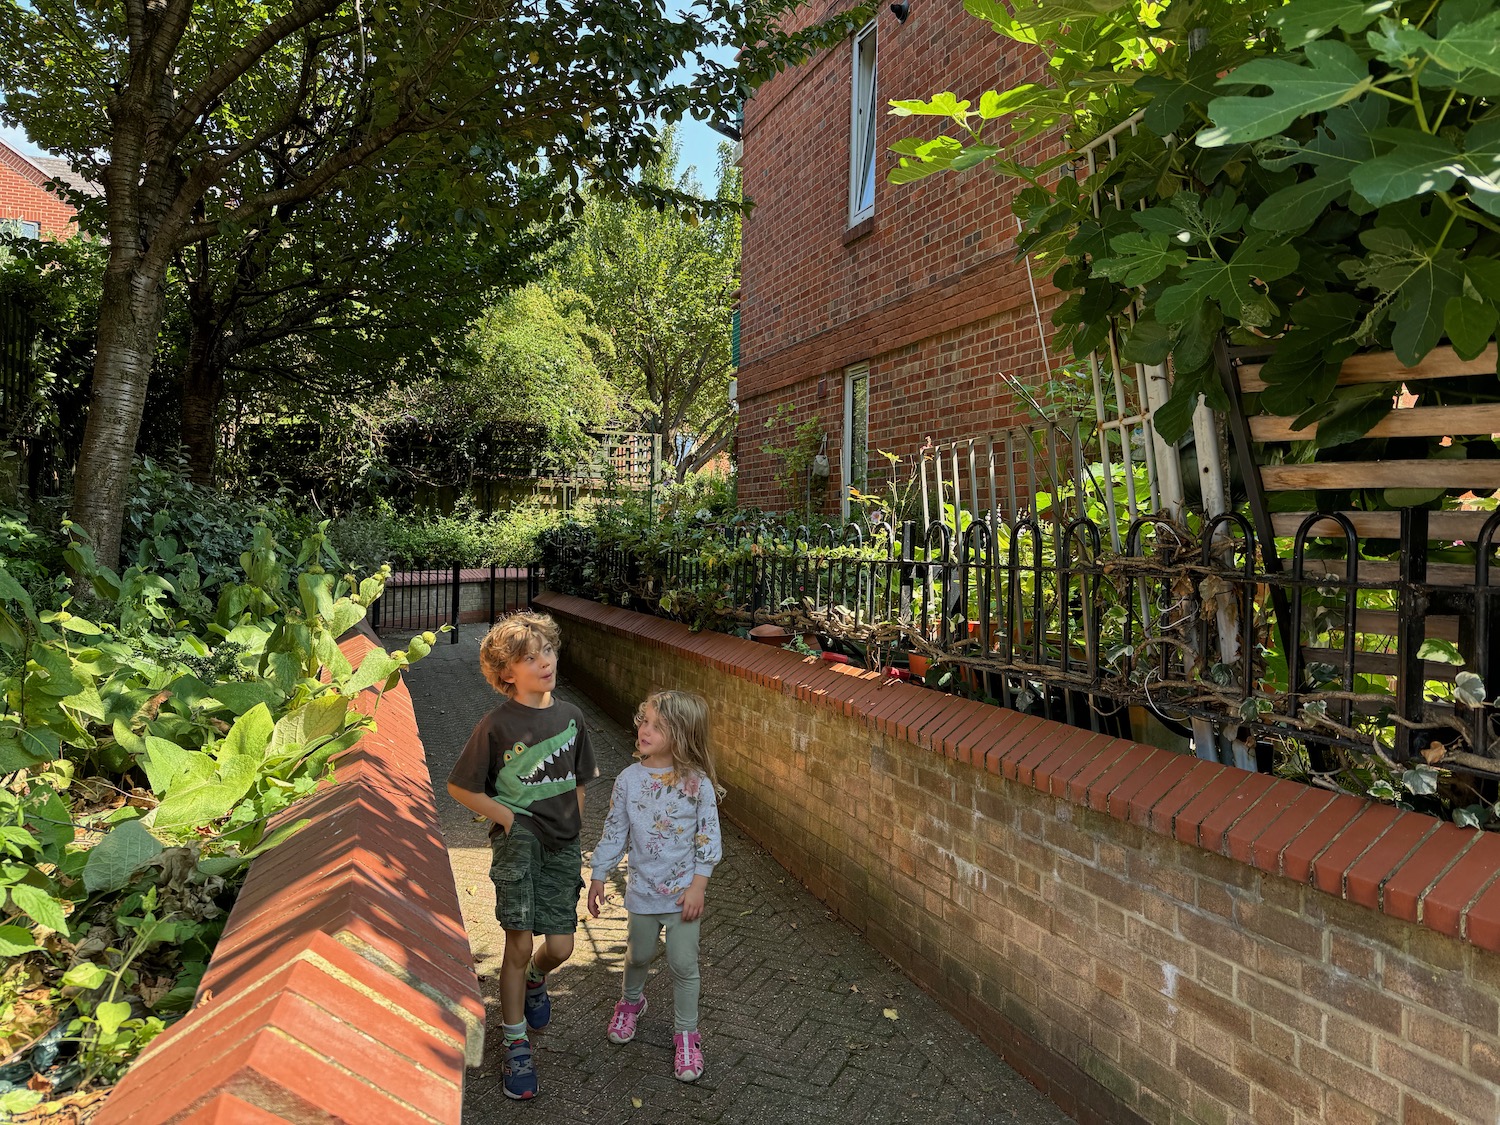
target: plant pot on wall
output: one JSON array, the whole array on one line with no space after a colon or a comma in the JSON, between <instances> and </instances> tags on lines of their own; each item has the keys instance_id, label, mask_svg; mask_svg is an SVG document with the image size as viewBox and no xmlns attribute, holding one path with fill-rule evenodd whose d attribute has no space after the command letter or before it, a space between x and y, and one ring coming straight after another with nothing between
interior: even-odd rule
<instances>
[{"instance_id":1,"label":"plant pot on wall","mask_svg":"<svg viewBox=\"0 0 1500 1125\"><path fill-rule=\"evenodd\" d=\"M793 636L791 631L781 626L772 624L763 624L752 627L749 631L750 638L759 643L779 647L785 645Z\"/></svg>"},{"instance_id":2,"label":"plant pot on wall","mask_svg":"<svg viewBox=\"0 0 1500 1125\"><path fill-rule=\"evenodd\" d=\"M923 679L930 668L930 661L927 656L916 653L910 653L907 659L909 671L914 679Z\"/></svg>"},{"instance_id":3,"label":"plant pot on wall","mask_svg":"<svg viewBox=\"0 0 1500 1125\"><path fill-rule=\"evenodd\" d=\"M778 647L784 647L792 642L798 635L784 627L768 623L753 627L749 631L750 637L757 642ZM817 634L809 632L801 634L800 639L802 646L815 652L820 652L821 648Z\"/></svg>"}]
</instances>

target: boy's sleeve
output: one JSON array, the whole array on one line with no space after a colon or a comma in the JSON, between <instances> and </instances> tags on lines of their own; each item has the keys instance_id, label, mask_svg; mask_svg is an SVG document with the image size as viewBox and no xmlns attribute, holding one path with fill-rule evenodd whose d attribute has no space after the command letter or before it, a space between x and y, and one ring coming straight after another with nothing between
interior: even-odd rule
<instances>
[{"instance_id":1,"label":"boy's sleeve","mask_svg":"<svg viewBox=\"0 0 1500 1125\"><path fill-rule=\"evenodd\" d=\"M717 806L717 797L714 784L705 776L699 787L697 803L697 824L694 841L694 875L711 876L714 868L722 859L722 843Z\"/></svg>"},{"instance_id":2,"label":"boy's sleeve","mask_svg":"<svg viewBox=\"0 0 1500 1125\"><path fill-rule=\"evenodd\" d=\"M490 742L491 723L487 717L477 723L449 775L448 782L468 791L492 795L487 792L487 787L492 756Z\"/></svg>"},{"instance_id":3,"label":"boy's sleeve","mask_svg":"<svg viewBox=\"0 0 1500 1125\"><path fill-rule=\"evenodd\" d=\"M602 881L618 866L626 851L628 836L628 784L624 773L615 780L611 796L610 808L601 837L593 851L591 863L591 879Z\"/></svg>"},{"instance_id":4,"label":"boy's sleeve","mask_svg":"<svg viewBox=\"0 0 1500 1125\"><path fill-rule=\"evenodd\" d=\"M576 783L581 786L586 786L600 776L587 727L580 717L575 762L575 773Z\"/></svg>"}]
</instances>

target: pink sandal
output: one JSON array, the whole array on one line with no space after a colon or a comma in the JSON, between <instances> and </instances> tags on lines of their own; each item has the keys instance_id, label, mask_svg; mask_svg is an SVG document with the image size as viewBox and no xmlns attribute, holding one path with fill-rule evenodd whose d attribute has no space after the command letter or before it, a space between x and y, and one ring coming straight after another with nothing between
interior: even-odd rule
<instances>
[{"instance_id":1,"label":"pink sandal","mask_svg":"<svg viewBox=\"0 0 1500 1125\"><path fill-rule=\"evenodd\" d=\"M638 1001L631 1003L623 999L616 1004L606 1035L610 1041L617 1044L623 1044L632 1040L636 1034L637 1022L641 1014L646 1010L647 999L643 995Z\"/></svg>"},{"instance_id":2,"label":"pink sandal","mask_svg":"<svg viewBox=\"0 0 1500 1125\"><path fill-rule=\"evenodd\" d=\"M674 1035L674 1072L677 1079L684 1082L692 1082L700 1077L704 1069L704 1059L701 1047L699 1034L696 1030L689 1032L679 1032Z\"/></svg>"}]
</instances>

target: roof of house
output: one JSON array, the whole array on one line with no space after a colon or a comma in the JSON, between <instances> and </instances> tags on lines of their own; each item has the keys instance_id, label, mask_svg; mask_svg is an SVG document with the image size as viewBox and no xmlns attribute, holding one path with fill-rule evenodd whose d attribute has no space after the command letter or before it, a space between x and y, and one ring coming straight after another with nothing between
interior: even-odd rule
<instances>
[{"instance_id":1,"label":"roof of house","mask_svg":"<svg viewBox=\"0 0 1500 1125\"><path fill-rule=\"evenodd\" d=\"M74 172L70 164L65 158L49 157L29 157L30 162L45 174L48 179L60 179L73 188L93 196L102 195L101 186Z\"/></svg>"},{"instance_id":2,"label":"roof of house","mask_svg":"<svg viewBox=\"0 0 1500 1125\"><path fill-rule=\"evenodd\" d=\"M0 140L0 154L6 163L24 174L28 172L35 173L30 176L40 187L52 179L59 179L70 187L92 196L101 196L104 192L102 186L89 180L73 171L69 161L60 157L48 156L31 157Z\"/></svg>"}]
</instances>

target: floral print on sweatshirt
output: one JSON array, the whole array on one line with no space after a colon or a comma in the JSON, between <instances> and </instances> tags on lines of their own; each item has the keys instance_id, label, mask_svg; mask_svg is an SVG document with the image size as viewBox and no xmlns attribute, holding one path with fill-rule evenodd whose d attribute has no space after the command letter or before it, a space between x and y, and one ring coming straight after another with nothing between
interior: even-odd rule
<instances>
[{"instance_id":1,"label":"floral print on sweatshirt","mask_svg":"<svg viewBox=\"0 0 1500 1125\"><path fill-rule=\"evenodd\" d=\"M632 913L671 913L681 909L676 900L690 885L695 875L709 875L723 856L715 790L704 776L695 772L681 773L670 767L655 770L635 762L620 773L614 784L609 815L592 859L592 879L604 880L628 851L630 859L625 904Z\"/></svg>"}]
</instances>

